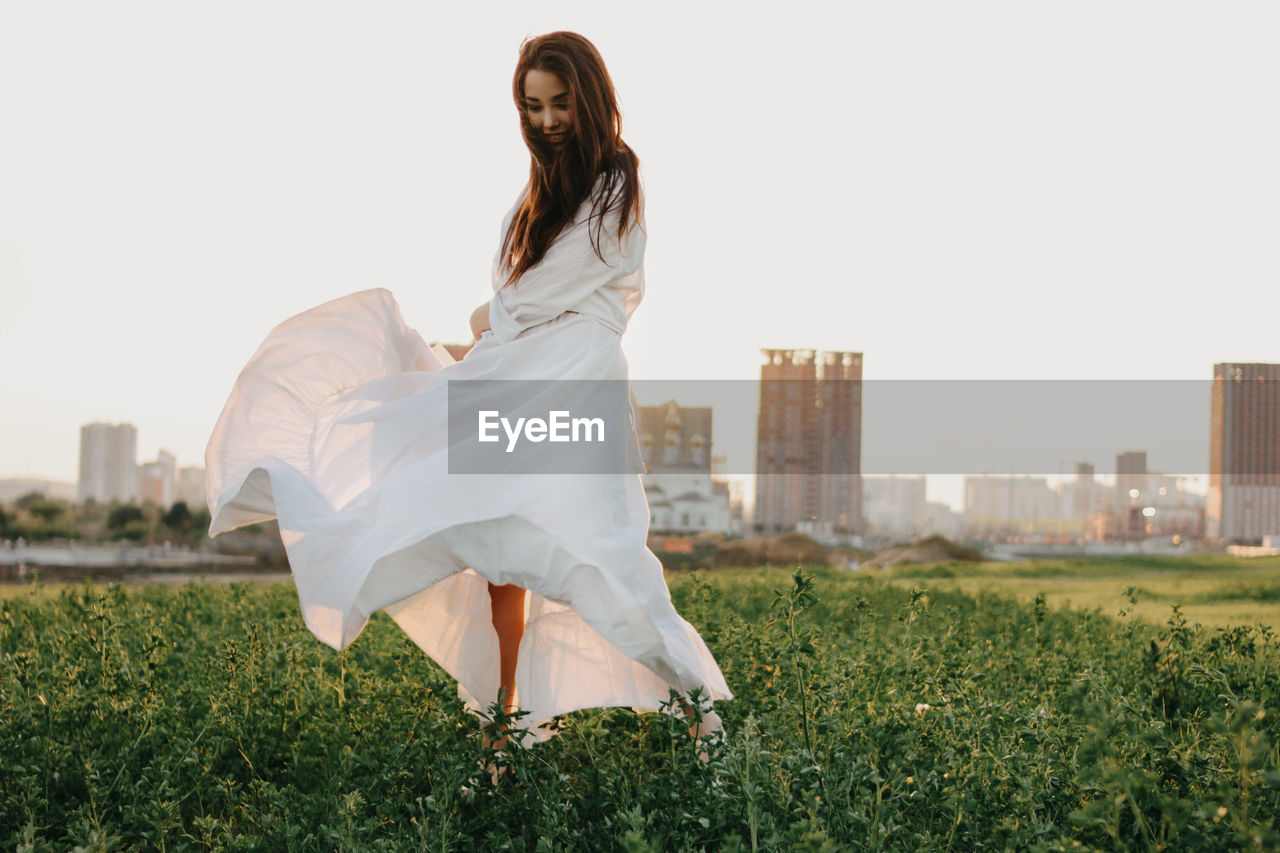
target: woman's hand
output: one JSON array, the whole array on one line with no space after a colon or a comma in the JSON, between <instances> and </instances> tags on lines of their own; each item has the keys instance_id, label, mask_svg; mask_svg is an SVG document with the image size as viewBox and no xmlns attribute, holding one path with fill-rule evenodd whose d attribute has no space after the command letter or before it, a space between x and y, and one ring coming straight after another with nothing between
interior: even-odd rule
<instances>
[{"instance_id":1,"label":"woman's hand","mask_svg":"<svg viewBox=\"0 0 1280 853\"><path fill-rule=\"evenodd\" d=\"M470 319L471 329L473 333L474 340L478 341L483 332L490 329L489 316L489 302L485 302L472 312Z\"/></svg>"}]
</instances>

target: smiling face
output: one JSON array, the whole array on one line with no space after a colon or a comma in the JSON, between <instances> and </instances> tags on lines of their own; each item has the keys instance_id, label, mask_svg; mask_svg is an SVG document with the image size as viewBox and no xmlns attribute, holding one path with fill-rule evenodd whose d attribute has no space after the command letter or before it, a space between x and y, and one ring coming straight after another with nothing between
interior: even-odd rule
<instances>
[{"instance_id":1,"label":"smiling face","mask_svg":"<svg viewBox=\"0 0 1280 853\"><path fill-rule=\"evenodd\" d=\"M531 127L555 146L562 146L574 129L569 87L561 76L552 72L532 68L526 75L524 82L524 110Z\"/></svg>"}]
</instances>

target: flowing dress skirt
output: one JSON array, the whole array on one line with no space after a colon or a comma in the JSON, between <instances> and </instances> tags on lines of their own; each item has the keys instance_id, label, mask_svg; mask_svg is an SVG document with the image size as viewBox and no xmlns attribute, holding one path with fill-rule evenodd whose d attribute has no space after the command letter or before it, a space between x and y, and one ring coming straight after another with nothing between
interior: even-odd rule
<instances>
[{"instance_id":1,"label":"flowing dress skirt","mask_svg":"<svg viewBox=\"0 0 1280 853\"><path fill-rule=\"evenodd\" d=\"M659 561L645 545L650 514L639 474L450 474L448 460L448 381L452 379L624 379L628 376L619 333L585 315L566 313L503 343L487 332L461 362L428 345L405 323L390 291L378 288L355 293L302 312L274 328L236 380L206 449L207 496L212 516L210 535L275 518L286 549L306 625L325 643L339 650L354 641L372 614L384 609L414 641L458 682L458 695L477 716L498 698L500 656L486 583L519 585L530 591L515 675L517 702L530 713L518 723L537 742L553 736L552 718L579 708L617 706L656 711L674 689L683 695L698 687L707 701L733 697L700 634L674 610Z\"/></svg>"}]
</instances>

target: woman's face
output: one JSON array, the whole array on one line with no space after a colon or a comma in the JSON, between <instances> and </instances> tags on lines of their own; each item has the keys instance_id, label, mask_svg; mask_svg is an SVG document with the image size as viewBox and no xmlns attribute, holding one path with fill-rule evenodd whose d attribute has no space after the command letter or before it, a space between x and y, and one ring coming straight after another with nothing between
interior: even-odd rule
<instances>
[{"instance_id":1,"label":"woman's face","mask_svg":"<svg viewBox=\"0 0 1280 853\"><path fill-rule=\"evenodd\" d=\"M525 111L532 128L555 146L562 146L573 130L569 88L562 77L552 72L532 68L526 75L524 83Z\"/></svg>"}]
</instances>

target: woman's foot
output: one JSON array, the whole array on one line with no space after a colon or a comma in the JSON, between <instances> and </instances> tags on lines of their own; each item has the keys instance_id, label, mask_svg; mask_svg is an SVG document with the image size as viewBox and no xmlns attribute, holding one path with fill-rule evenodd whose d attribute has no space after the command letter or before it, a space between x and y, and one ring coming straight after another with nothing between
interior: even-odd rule
<instances>
[{"instance_id":1,"label":"woman's foot","mask_svg":"<svg viewBox=\"0 0 1280 853\"><path fill-rule=\"evenodd\" d=\"M499 687L497 703L491 708L496 711L496 705L502 706L505 717L501 719L485 719L481 721L481 737L482 749L492 757L476 762L489 773L496 786L500 777L510 775L512 769L506 764L497 765L493 758L506 758L508 753L503 750L508 744L513 726L507 718L515 715L518 709L518 704L515 700L514 683L504 683Z\"/></svg>"},{"instance_id":2,"label":"woman's foot","mask_svg":"<svg viewBox=\"0 0 1280 853\"><path fill-rule=\"evenodd\" d=\"M511 772L510 766L505 764L498 764L496 760L497 759L506 757L506 753L500 750L496 750L493 754L493 758L486 761L483 759L477 760L477 766L489 774L492 785L496 787L498 786L502 777L509 776Z\"/></svg>"},{"instance_id":3,"label":"woman's foot","mask_svg":"<svg viewBox=\"0 0 1280 853\"><path fill-rule=\"evenodd\" d=\"M497 786L501 777L511 775L511 768L506 763L499 764L497 759L506 758L507 754L503 749L509 743L509 736L506 730L502 731L502 736L495 740L491 738L490 729L493 724L483 724L481 732L482 747L490 756L477 761L477 765L490 775L492 783Z\"/></svg>"},{"instance_id":4,"label":"woman's foot","mask_svg":"<svg viewBox=\"0 0 1280 853\"><path fill-rule=\"evenodd\" d=\"M721 719L717 713L713 711L705 711L702 716L702 720L697 724L690 727L690 731L691 737L698 739L723 730L723 724Z\"/></svg>"},{"instance_id":5,"label":"woman's foot","mask_svg":"<svg viewBox=\"0 0 1280 853\"><path fill-rule=\"evenodd\" d=\"M722 720L714 710L707 710L702 713L702 719L689 728L690 736L699 748L698 757L701 762L709 764L709 756L706 750L702 748L709 736L723 730ZM693 710L691 706L685 706L683 713L687 719L693 719Z\"/></svg>"}]
</instances>

